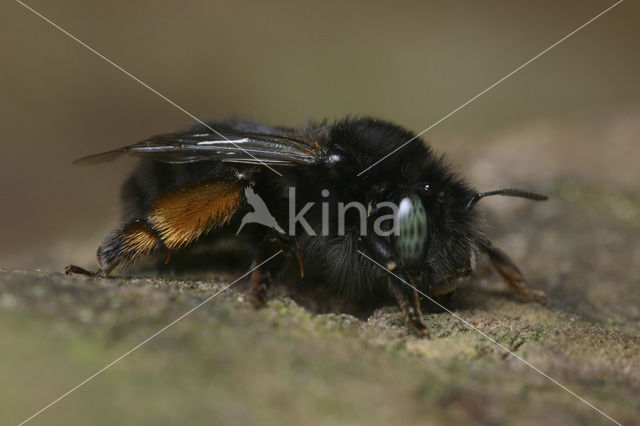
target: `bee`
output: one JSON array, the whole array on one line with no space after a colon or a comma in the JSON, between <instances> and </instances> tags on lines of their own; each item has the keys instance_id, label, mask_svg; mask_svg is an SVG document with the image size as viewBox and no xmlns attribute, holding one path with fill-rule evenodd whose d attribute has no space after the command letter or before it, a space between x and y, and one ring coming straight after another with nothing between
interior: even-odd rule
<instances>
[{"instance_id":1,"label":"bee","mask_svg":"<svg viewBox=\"0 0 640 426\"><path fill-rule=\"evenodd\" d=\"M172 253L198 243L205 235L209 239L233 238L245 244L255 264L277 252L284 252L251 272L251 297L257 307L265 303L269 285L295 267L300 270L301 279L331 289L344 298L358 303L382 297L397 301L411 330L422 336L429 336L421 311L420 292L435 298L453 291L472 275L483 255L513 290L524 300L544 302L544 293L529 288L521 272L504 252L493 245L481 227L475 205L482 198L498 194L545 201L546 196L513 188L486 192L476 191L421 139L406 143L417 136L392 123L370 118L346 118L330 124L324 122L295 129L268 126L242 120L213 122L176 133L159 135L133 145L76 160L77 164L94 164L127 155L141 158L136 170L122 186L122 223L108 235L97 251L99 269L94 273L70 264L65 271L105 278L118 266L126 267L144 255ZM371 258L398 277L394 277L372 262ZM394 152L372 167L368 167L390 152Z\"/></svg>"}]
</instances>

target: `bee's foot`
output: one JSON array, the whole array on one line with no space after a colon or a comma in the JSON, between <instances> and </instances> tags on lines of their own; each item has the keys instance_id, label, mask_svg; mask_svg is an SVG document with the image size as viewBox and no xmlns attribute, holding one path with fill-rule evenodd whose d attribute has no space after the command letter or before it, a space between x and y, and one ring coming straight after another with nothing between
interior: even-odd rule
<instances>
[{"instance_id":1,"label":"bee's foot","mask_svg":"<svg viewBox=\"0 0 640 426\"><path fill-rule=\"evenodd\" d=\"M410 332L414 335L419 338L423 338L430 339L430 332L427 326L426 326L422 320L418 321L420 322L409 322Z\"/></svg>"},{"instance_id":2,"label":"bee's foot","mask_svg":"<svg viewBox=\"0 0 640 426\"><path fill-rule=\"evenodd\" d=\"M66 266L64 271L66 275L82 275L89 276L95 278L105 278L107 275L104 270L99 270L95 272L92 272L78 266L73 265Z\"/></svg>"},{"instance_id":3,"label":"bee's foot","mask_svg":"<svg viewBox=\"0 0 640 426\"><path fill-rule=\"evenodd\" d=\"M526 301L531 302L535 302L544 305L546 304L548 299L546 295L543 291L534 289L527 289L527 291L526 292L522 294L522 296Z\"/></svg>"},{"instance_id":4,"label":"bee's foot","mask_svg":"<svg viewBox=\"0 0 640 426\"><path fill-rule=\"evenodd\" d=\"M264 278L259 281L254 283L250 295L249 299L251 303L255 309L259 309L265 306L267 299L268 290L269 284L268 279Z\"/></svg>"},{"instance_id":5,"label":"bee's foot","mask_svg":"<svg viewBox=\"0 0 640 426\"><path fill-rule=\"evenodd\" d=\"M64 271L66 275L83 275L95 277L97 273L89 271L85 269L75 265L70 265L66 266Z\"/></svg>"}]
</instances>

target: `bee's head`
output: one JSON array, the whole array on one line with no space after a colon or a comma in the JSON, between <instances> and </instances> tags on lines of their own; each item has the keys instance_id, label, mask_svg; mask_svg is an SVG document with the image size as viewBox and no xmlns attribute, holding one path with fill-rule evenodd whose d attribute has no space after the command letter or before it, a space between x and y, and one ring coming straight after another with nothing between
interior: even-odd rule
<instances>
[{"instance_id":1,"label":"bee's head","mask_svg":"<svg viewBox=\"0 0 640 426\"><path fill-rule=\"evenodd\" d=\"M410 132L393 124L371 119L343 120L332 127L329 146L331 155L331 176L349 198L357 200L363 199L369 207L388 201L396 207L394 226L396 232L388 233L389 229L384 229L383 236L375 235L369 239L369 244L382 260L398 263L403 269L431 275L429 282L446 281L447 277L473 268L476 255L488 241L481 231L475 205L481 198L491 195L505 195L540 200L547 197L519 190L509 189L480 193L474 190L450 168L444 158L435 154L422 140ZM389 214L381 209L368 208L368 221L374 225L379 216Z\"/></svg>"},{"instance_id":2,"label":"bee's head","mask_svg":"<svg viewBox=\"0 0 640 426\"><path fill-rule=\"evenodd\" d=\"M546 196L515 189L505 189L481 193L474 192L455 176L443 179L414 185L405 188L396 196L397 210L396 221L397 231L392 237L392 245L395 253L404 268L428 271L431 275L431 282L436 283L446 281L446 277L470 273L474 268L476 254L485 238L479 229L477 215L473 207L481 198L492 195L500 195L513 196L535 200L546 200Z\"/></svg>"},{"instance_id":3,"label":"bee's head","mask_svg":"<svg viewBox=\"0 0 640 426\"><path fill-rule=\"evenodd\" d=\"M481 235L477 222L477 216L475 212L466 209L466 202L473 196L473 192L461 181L456 178L452 178L436 181L424 182L406 187L396 196L397 210L395 226L397 230L391 238L393 250L404 269L427 270L432 272L433 278L449 275L469 266L471 253L475 252Z\"/></svg>"}]
</instances>

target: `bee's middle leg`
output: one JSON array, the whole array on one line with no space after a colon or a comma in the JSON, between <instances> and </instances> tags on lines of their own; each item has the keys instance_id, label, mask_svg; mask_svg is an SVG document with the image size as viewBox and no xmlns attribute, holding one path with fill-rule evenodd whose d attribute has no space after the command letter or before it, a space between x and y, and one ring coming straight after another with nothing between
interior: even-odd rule
<instances>
[{"instance_id":1,"label":"bee's middle leg","mask_svg":"<svg viewBox=\"0 0 640 426\"><path fill-rule=\"evenodd\" d=\"M287 265L288 259L295 258L299 268L302 277L304 274L304 268L300 250L296 240L280 233L274 232L268 234L263 241L257 248L255 265L261 259L271 256L279 251L283 252L264 265L253 270L251 277L252 284L250 296L251 301L255 308L263 307L266 302L269 288L272 282Z\"/></svg>"},{"instance_id":2,"label":"bee's middle leg","mask_svg":"<svg viewBox=\"0 0 640 426\"><path fill-rule=\"evenodd\" d=\"M259 268L254 269L251 275L251 280L252 284L250 294L250 300L254 307L259 308L263 306L266 302L269 288L271 284L271 278L270 274L264 272L261 267L257 267Z\"/></svg>"}]
</instances>

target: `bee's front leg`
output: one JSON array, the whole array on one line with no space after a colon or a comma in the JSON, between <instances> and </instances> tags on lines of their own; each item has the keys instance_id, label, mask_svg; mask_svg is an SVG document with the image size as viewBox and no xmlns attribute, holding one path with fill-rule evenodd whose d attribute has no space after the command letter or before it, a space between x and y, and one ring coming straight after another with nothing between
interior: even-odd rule
<instances>
[{"instance_id":1,"label":"bee's front leg","mask_svg":"<svg viewBox=\"0 0 640 426\"><path fill-rule=\"evenodd\" d=\"M369 233L366 239L361 239L361 247L389 271L392 271L393 275L388 276L388 288L389 292L396 300L401 309L405 315L408 324L411 330L415 332L419 337L429 337L429 331L427 327L424 323L420 305L420 300L418 292L406 275L400 271L397 267L399 263L387 240L373 233Z\"/></svg>"},{"instance_id":2,"label":"bee's front leg","mask_svg":"<svg viewBox=\"0 0 640 426\"><path fill-rule=\"evenodd\" d=\"M423 320L423 316L421 311L420 304L419 295L415 288L410 287L410 286L394 277L389 277L388 288L390 293L396 300L405 315L408 324L411 330L415 332L420 337L430 338L429 330Z\"/></svg>"}]
</instances>

